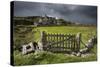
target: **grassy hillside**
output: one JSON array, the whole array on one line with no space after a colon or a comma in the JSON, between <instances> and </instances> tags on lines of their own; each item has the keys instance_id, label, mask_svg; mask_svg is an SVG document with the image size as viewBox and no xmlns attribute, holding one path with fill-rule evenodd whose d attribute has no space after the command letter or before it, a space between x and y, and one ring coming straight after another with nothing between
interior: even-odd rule
<instances>
[{"instance_id":1,"label":"grassy hillside","mask_svg":"<svg viewBox=\"0 0 100 67\"><path fill-rule=\"evenodd\" d=\"M56 33L69 34L77 34L79 31L82 35L82 39L88 40L90 36L92 35L96 35L96 27L83 27L77 26L79 27L75 26L54 26L50 27L39 27L35 28L38 29L40 31L46 31L48 33ZM90 35L90 34L91 34L91 35Z\"/></svg>"},{"instance_id":2,"label":"grassy hillside","mask_svg":"<svg viewBox=\"0 0 100 67\"><path fill-rule=\"evenodd\" d=\"M91 36L96 35L96 27L85 27L77 26L79 27L73 26L54 26L48 27L50 26L46 27L35 27L31 25L32 26L18 26L14 27L14 38L13 36L14 40L14 65L25 65L29 64L27 65L32 64L48 64L57 63L76 62L80 62L89 61L93 61L97 60L96 51L97 48L95 44L94 48L91 51L92 54L93 52L95 53L89 56L84 57L80 57L72 56L66 54L60 53L43 52L41 52L37 54L31 53L27 55L22 55L20 51L18 51L21 45L26 44L32 41L32 42L35 41L39 41L40 39L40 35L41 31L46 31L48 33L55 33L70 34L77 34L78 32L82 33L82 41L85 43L87 43L88 40ZM82 45L81 46L82 48Z\"/></svg>"}]
</instances>

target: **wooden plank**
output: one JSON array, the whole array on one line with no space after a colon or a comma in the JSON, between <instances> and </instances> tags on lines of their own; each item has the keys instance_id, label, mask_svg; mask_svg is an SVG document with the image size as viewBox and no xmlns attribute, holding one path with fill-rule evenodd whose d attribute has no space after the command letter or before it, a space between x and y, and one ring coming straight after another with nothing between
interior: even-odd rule
<instances>
[{"instance_id":1,"label":"wooden plank","mask_svg":"<svg viewBox=\"0 0 100 67\"><path fill-rule=\"evenodd\" d=\"M72 34L72 44L71 42L72 46L71 50L74 51L75 44L74 43L74 38L75 38Z\"/></svg>"},{"instance_id":2,"label":"wooden plank","mask_svg":"<svg viewBox=\"0 0 100 67\"><path fill-rule=\"evenodd\" d=\"M58 33L57 35L57 42L58 42ZM57 48L59 46L58 43L57 43Z\"/></svg>"},{"instance_id":3,"label":"wooden plank","mask_svg":"<svg viewBox=\"0 0 100 67\"><path fill-rule=\"evenodd\" d=\"M68 49L70 49L70 38L68 41ZM70 37L70 34L69 35Z\"/></svg>"},{"instance_id":4,"label":"wooden plank","mask_svg":"<svg viewBox=\"0 0 100 67\"><path fill-rule=\"evenodd\" d=\"M73 43L74 45L74 40L73 39L74 37L72 33L71 37L72 35L71 40L71 50L73 50L73 45L74 47Z\"/></svg>"},{"instance_id":5,"label":"wooden plank","mask_svg":"<svg viewBox=\"0 0 100 67\"><path fill-rule=\"evenodd\" d=\"M68 40L67 39L68 37L66 35L66 50L68 47Z\"/></svg>"},{"instance_id":6,"label":"wooden plank","mask_svg":"<svg viewBox=\"0 0 100 67\"><path fill-rule=\"evenodd\" d=\"M56 36L54 36L53 40L56 42ZM54 35L56 35L55 32ZM57 46L56 44L55 46Z\"/></svg>"},{"instance_id":7,"label":"wooden plank","mask_svg":"<svg viewBox=\"0 0 100 67\"><path fill-rule=\"evenodd\" d=\"M59 35L59 41L62 41L61 40L61 34L59 34ZM59 46L62 47L62 46L61 42L59 42ZM61 48L60 49L61 51Z\"/></svg>"},{"instance_id":8,"label":"wooden plank","mask_svg":"<svg viewBox=\"0 0 100 67\"><path fill-rule=\"evenodd\" d=\"M74 34L73 41L73 52L75 49L75 36Z\"/></svg>"},{"instance_id":9,"label":"wooden plank","mask_svg":"<svg viewBox=\"0 0 100 67\"><path fill-rule=\"evenodd\" d=\"M62 47L64 47L64 41L65 43L64 38L64 34L61 35L63 35L62 40L63 40ZM64 50L64 49L63 48L63 50Z\"/></svg>"}]
</instances>

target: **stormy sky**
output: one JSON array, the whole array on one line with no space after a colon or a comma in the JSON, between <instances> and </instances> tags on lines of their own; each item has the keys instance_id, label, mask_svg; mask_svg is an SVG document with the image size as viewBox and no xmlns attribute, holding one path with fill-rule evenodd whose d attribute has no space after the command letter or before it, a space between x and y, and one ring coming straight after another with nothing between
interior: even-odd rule
<instances>
[{"instance_id":1,"label":"stormy sky","mask_svg":"<svg viewBox=\"0 0 100 67\"><path fill-rule=\"evenodd\" d=\"M96 24L97 22L97 7L95 6L90 6L82 5L78 5L64 4L58 4L44 3L30 2L15 1L14 4L14 16L44 16L46 14L48 16L53 17L60 18L64 19L68 21L77 22L84 23L82 24L87 23Z\"/></svg>"}]
</instances>

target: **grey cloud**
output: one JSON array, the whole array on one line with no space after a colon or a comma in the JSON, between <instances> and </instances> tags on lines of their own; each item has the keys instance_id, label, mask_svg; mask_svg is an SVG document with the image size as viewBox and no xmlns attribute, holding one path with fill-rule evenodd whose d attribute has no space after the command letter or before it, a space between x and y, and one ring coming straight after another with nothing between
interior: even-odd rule
<instances>
[{"instance_id":1,"label":"grey cloud","mask_svg":"<svg viewBox=\"0 0 100 67\"><path fill-rule=\"evenodd\" d=\"M14 16L40 16L46 14L50 16L52 16L65 19L66 20L77 22L86 23L96 23L97 21L97 7L95 6L88 6L78 5L64 4L58 4L44 3L30 2L25 2L15 1L14 4Z\"/></svg>"}]
</instances>

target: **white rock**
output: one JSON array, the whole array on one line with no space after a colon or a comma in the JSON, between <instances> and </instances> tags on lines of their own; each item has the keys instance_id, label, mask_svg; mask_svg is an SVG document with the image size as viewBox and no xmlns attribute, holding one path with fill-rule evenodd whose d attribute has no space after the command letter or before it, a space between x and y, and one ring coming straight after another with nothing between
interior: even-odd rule
<instances>
[{"instance_id":1,"label":"white rock","mask_svg":"<svg viewBox=\"0 0 100 67\"><path fill-rule=\"evenodd\" d=\"M29 49L35 50L32 42L31 42L28 44L31 48Z\"/></svg>"},{"instance_id":2,"label":"white rock","mask_svg":"<svg viewBox=\"0 0 100 67\"><path fill-rule=\"evenodd\" d=\"M79 57L81 56L81 53L79 52L75 55Z\"/></svg>"},{"instance_id":3,"label":"white rock","mask_svg":"<svg viewBox=\"0 0 100 67\"><path fill-rule=\"evenodd\" d=\"M88 48L84 48L79 51L82 53L83 53L87 52Z\"/></svg>"},{"instance_id":4,"label":"white rock","mask_svg":"<svg viewBox=\"0 0 100 67\"><path fill-rule=\"evenodd\" d=\"M39 50L43 50L43 46L41 42L38 42L38 44Z\"/></svg>"},{"instance_id":5,"label":"white rock","mask_svg":"<svg viewBox=\"0 0 100 67\"><path fill-rule=\"evenodd\" d=\"M26 46L27 45L23 45L22 48L22 54L26 54L27 53Z\"/></svg>"}]
</instances>

